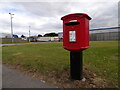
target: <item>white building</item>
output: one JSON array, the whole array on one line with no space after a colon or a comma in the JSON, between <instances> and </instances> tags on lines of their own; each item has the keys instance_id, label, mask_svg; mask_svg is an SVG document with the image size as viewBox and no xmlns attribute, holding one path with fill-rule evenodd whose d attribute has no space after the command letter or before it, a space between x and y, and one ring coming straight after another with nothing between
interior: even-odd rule
<instances>
[{"instance_id":1,"label":"white building","mask_svg":"<svg viewBox=\"0 0 120 90\"><path fill-rule=\"evenodd\" d=\"M0 38L12 38L12 35L7 33L1 33Z\"/></svg>"}]
</instances>

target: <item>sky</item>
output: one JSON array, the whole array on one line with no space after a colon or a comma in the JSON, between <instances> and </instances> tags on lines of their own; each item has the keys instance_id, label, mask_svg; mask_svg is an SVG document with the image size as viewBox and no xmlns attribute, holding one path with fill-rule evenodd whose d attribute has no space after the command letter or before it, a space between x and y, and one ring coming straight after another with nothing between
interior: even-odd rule
<instances>
[{"instance_id":1,"label":"sky","mask_svg":"<svg viewBox=\"0 0 120 90\"><path fill-rule=\"evenodd\" d=\"M40 1L36 0L31 0L27 1L23 0L19 1L20 0L1 0L0 3L0 33L11 33L10 18L10 13L14 14L13 17L13 33L19 35L19 36L23 35L28 36L29 34L29 25L30 27L30 32L31 36L34 35L42 34L43 36L45 33L56 32L54 33L62 32L63 28L63 22L60 18L68 14L75 13L85 13L89 15L92 19L90 21L90 29L102 28L111 27L117 27L118 25L118 1L120 0L111 0L107 1L103 0L73 0L75 1L71 0L43 0Z\"/></svg>"}]
</instances>

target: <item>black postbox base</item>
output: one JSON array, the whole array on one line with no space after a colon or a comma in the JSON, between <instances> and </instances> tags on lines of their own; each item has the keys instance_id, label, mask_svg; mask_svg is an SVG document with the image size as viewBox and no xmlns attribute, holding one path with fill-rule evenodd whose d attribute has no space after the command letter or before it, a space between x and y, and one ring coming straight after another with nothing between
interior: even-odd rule
<instances>
[{"instance_id":1,"label":"black postbox base","mask_svg":"<svg viewBox=\"0 0 120 90\"><path fill-rule=\"evenodd\" d=\"M82 51L78 52L75 52L71 51L70 54L70 75L71 79L76 80L82 80L83 78L83 68L82 55Z\"/></svg>"}]
</instances>

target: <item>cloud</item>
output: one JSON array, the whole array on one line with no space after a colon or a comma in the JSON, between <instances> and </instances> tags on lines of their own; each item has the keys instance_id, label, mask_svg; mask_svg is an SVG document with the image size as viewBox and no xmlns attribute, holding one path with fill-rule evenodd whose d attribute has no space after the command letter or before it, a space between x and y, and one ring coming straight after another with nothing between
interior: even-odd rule
<instances>
[{"instance_id":1,"label":"cloud","mask_svg":"<svg viewBox=\"0 0 120 90\"><path fill-rule=\"evenodd\" d=\"M70 7L71 6L72 6L71 13L77 12L86 13L93 19L90 21L91 25L90 23L91 28L95 28L106 27L111 27L118 26L118 3L114 2L110 3L112 2L97 2L89 3L84 2L80 3L71 3Z\"/></svg>"},{"instance_id":2,"label":"cloud","mask_svg":"<svg viewBox=\"0 0 120 90\"><path fill-rule=\"evenodd\" d=\"M120 27L120 2L119 0L118 7L118 24Z\"/></svg>"},{"instance_id":3,"label":"cloud","mask_svg":"<svg viewBox=\"0 0 120 90\"><path fill-rule=\"evenodd\" d=\"M31 14L35 15L36 16L49 17L53 17L59 15L63 15L66 11L68 13L70 11L68 7L66 6L70 3L66 3L60 2L62 3L54 2L42 2L38 3L34 2L36 3L31 2L29 3L23 3L21 4L26 10L27 11Z\"/></svg>"},{"instance_id":4,"label":"cloud","mask_svg":"<svg viewBox=\"0 0 120 90\"><path fill-rule=\"evenodd\" d=\"M113 27L118 25L118 3L116 2L94 2L91 1L87 2L8 2L0 3L0 12L1 10L0 17L1 24L0 22L0 32L10 33L10 16L8 13L10 12L15 14L13 20L13 29L15 34L24 34L28 36L29 26L31 26L31 35L46 34L44 33L53 32L62 32L62 21L60 20L62 16L72 13L87 13L92 19L90 22L90 27L92 28L109 27Z\"/></svg>"},{"instance_id":5,"label":"cloud","mask_svg":"<svg viewBox=\"0 0 120 90\"><path fill-rule=\"evenodd\" d=\"M106 27L111 27L118 26L118 4L116 3L108 3L107 2L107 6L105 6L101 7L103 6L101 5L100 9L97 10L96 15L95 14L93 20L91 20L91 28L95 28ZM104 4L105 5L106 3Z\"/></svg>"}]
</instances>

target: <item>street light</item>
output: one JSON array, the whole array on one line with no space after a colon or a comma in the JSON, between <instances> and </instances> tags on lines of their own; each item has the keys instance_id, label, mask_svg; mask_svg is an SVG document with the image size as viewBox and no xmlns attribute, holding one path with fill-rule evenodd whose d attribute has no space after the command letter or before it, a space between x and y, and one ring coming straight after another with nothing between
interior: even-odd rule
<instances>
[{"instance_id":1,"label":"street light","mask_svg":"<svg viewBox=\"0 0 120 90\"><path fill-rule=\"evenodd\" d=\"M11 29L12 41L13 43L13 30L12 19L13 17L11 16L15 14L9 13L11 18Z\"/></svg>"}]
</instances>

